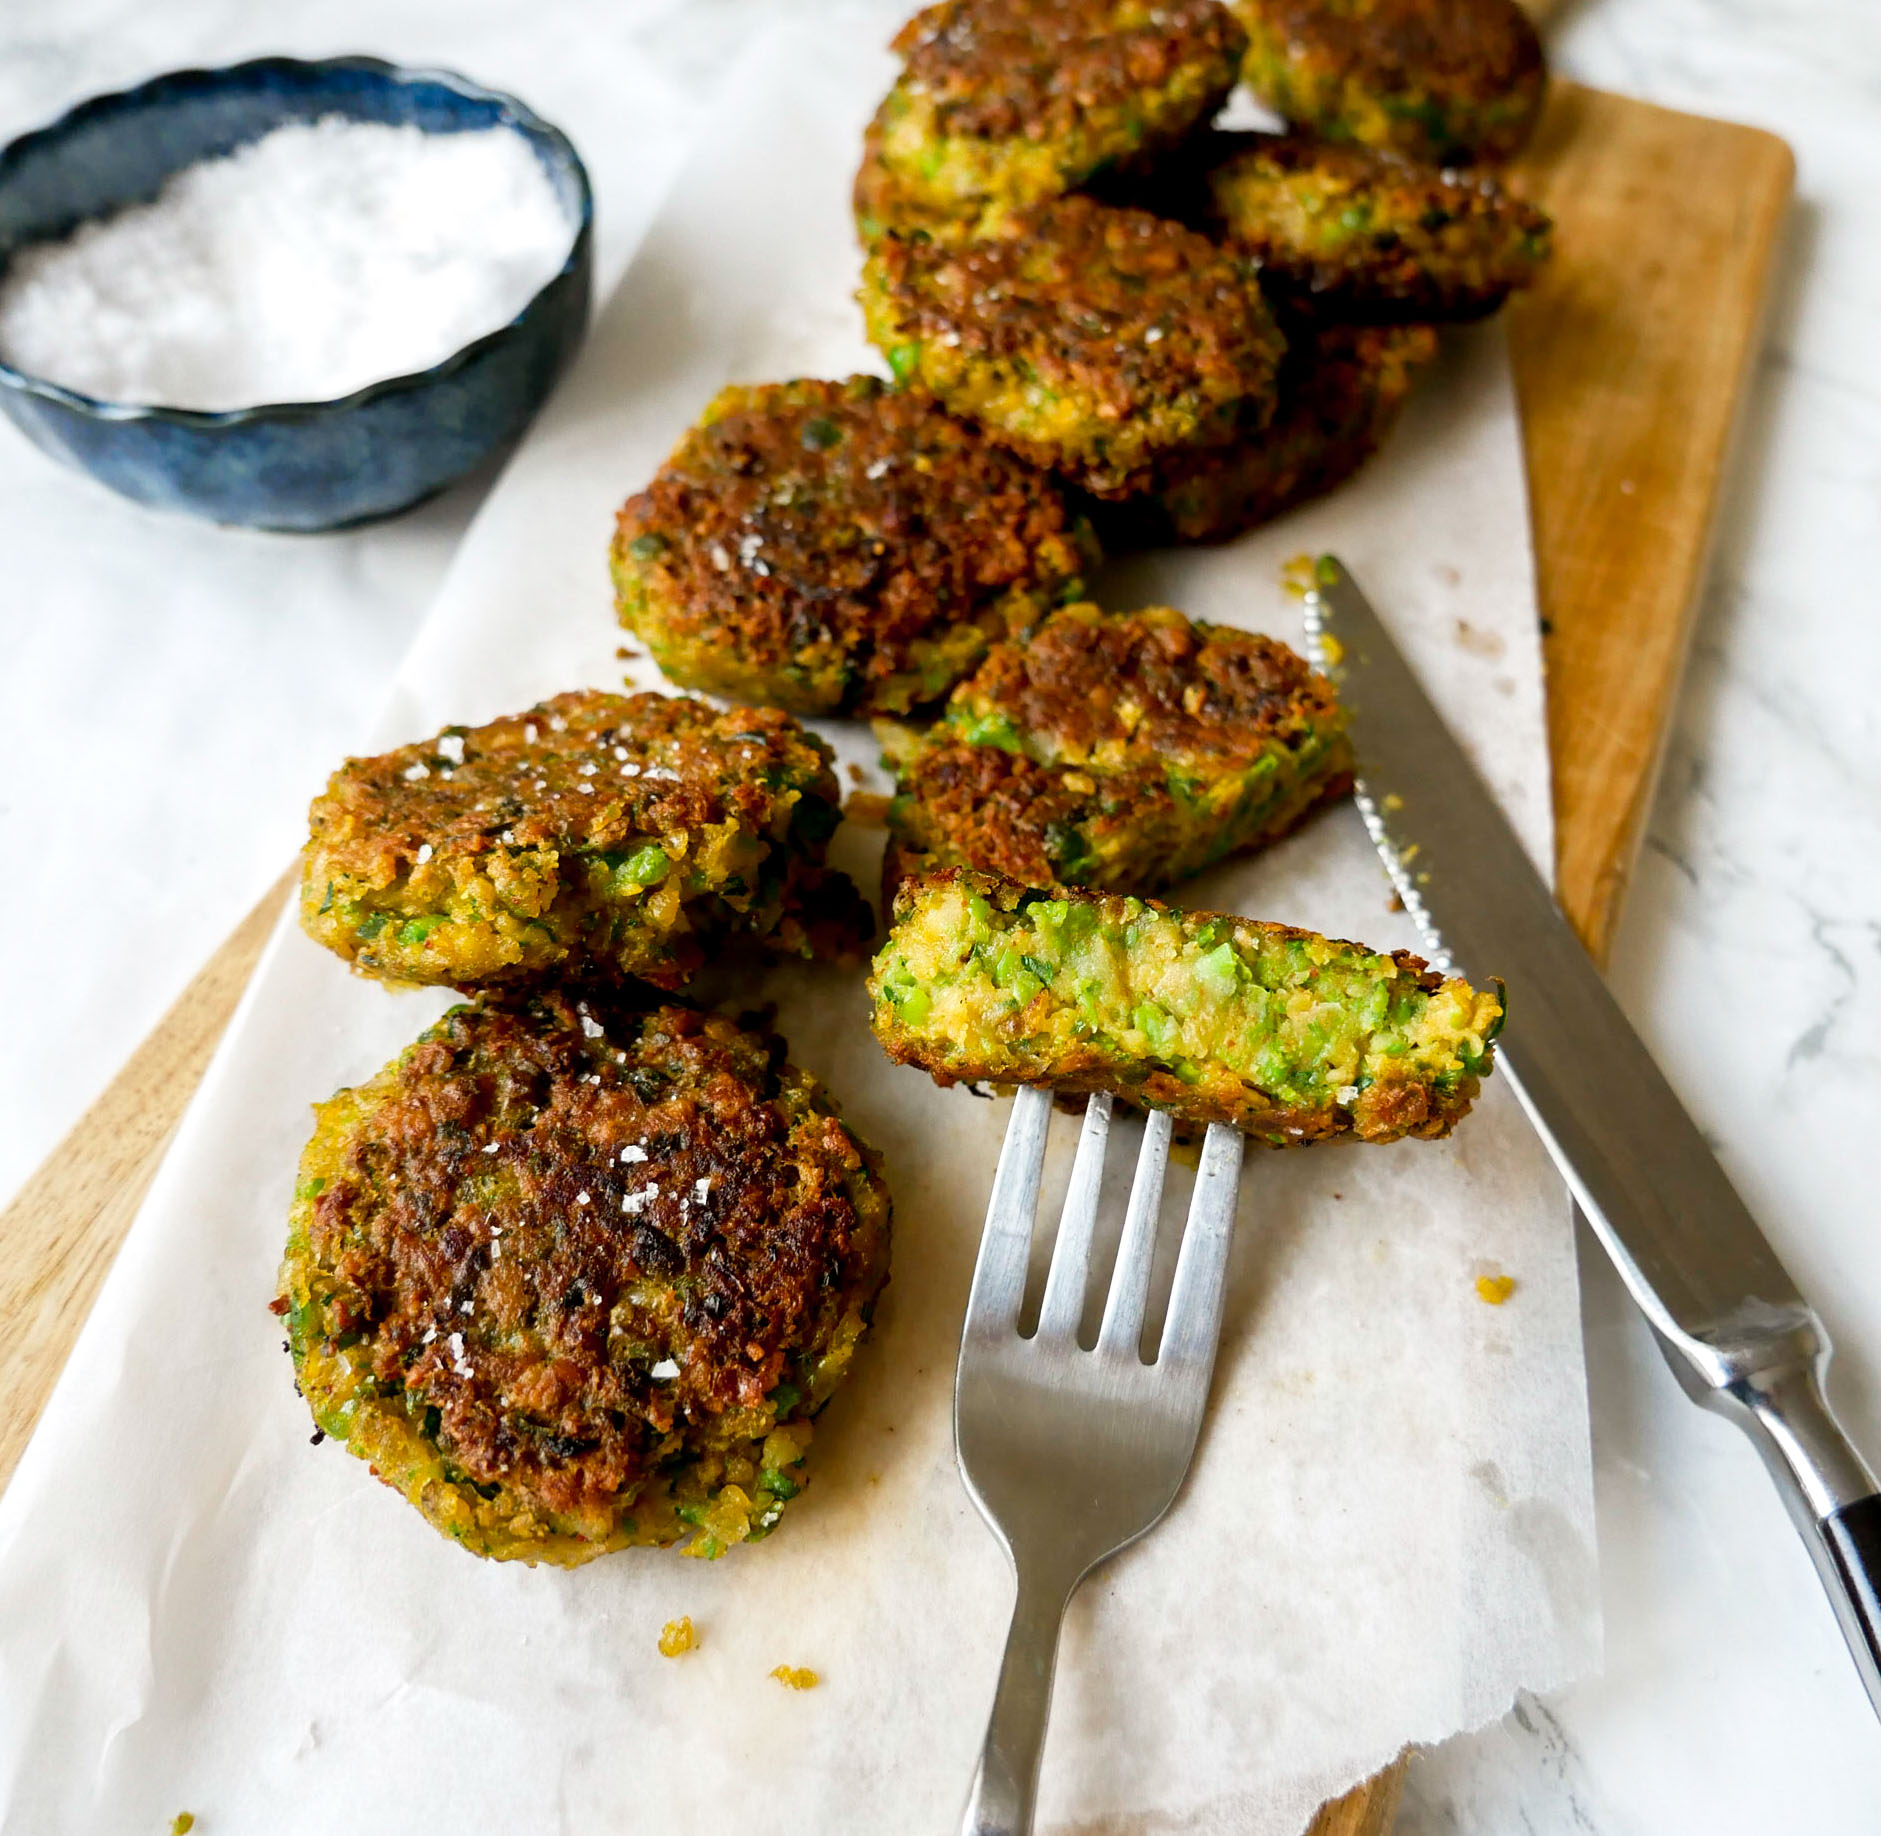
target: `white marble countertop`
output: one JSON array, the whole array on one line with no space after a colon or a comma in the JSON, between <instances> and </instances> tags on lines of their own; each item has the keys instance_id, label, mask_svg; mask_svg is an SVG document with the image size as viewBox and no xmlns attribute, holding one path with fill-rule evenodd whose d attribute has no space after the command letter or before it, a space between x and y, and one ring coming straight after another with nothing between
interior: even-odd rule
<instances>
[{"instance_id":1,"label":"white marble countertop","mask_svg":"<svg viewBox=\"0 0 1881 1836\"><path fill-rule=\"evenodd\" d=\"M1881 1275L1873 1199L1881 1180L1875 1016L1881 992L1881 808L1876 803L1881 551L1881 374L1874 357L1881 258L1881 16L1864 0L1580 0L1552 32L1557 68L1586 82L1775 130L1798 154L1798 200L1666 770L1615 955L1616 988L1838 1340L1833 1397L1860 1442L1881 1456ZM0 426L0 849L17 895L0 902L0 949L10 969L0 1087L0 1201L18 1186L292 854L308 794L366 727L486 479L384 527L314 539L220 531L142 512L52 464ZM1742 1439L1684 1401L1595 1247L1582 1258L1607 1632L1603 1674L1416 1759L1400 1831L1648 1836L1700 1828L1869 1836L1881 1822L1881 1743L1802 1551ZM574 135L597 181L604 285L650 210L728 51L765 20L812 0L200 0L18 0L0 12L0 139L39 123L74 100L166 68L269 51L358 51L450 65L520 94Z\"/></svg>"}]
</instances>

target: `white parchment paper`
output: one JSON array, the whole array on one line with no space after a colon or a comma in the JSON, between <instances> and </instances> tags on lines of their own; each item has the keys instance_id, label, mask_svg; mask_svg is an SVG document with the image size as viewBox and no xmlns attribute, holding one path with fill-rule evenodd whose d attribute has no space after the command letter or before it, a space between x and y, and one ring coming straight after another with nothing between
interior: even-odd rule
<instances>
[{"instance_id":1,"label":"white parchment paper","mask_svg":"<svg viewBox=\"0 0 1881 1836\"><path fill-rule=\"evenodd\" d=\"M314 1450L267 1303L309 1102L375 1071L448 1002L368 985L284 926L157 1182L0 1510L0 1828L23 1833L153 1830L188 1808L205 1836L339 1829L666 1833L732 1818L778 1835L952 1830L983 1726L1011 1593L1002 1558L959 1486L948 1428L954 1346L1006 1107L886 1065L866 1031L860 977L812 967L776 972L739 992L778 1000L781 1029L885 1157L897 1205L893 1280L852 1383L821 1421L809 1488L770 1541L715 1563L627 1552L570 1574L471 1561L334 1445ZM1317 1804L1393 1757L1572 1677L1598 1650L1589 1460L1574 1261L1566 1196L1501 1083L1450 1142L1253 1155L1245 1176L1221 1364L1194 1475L1166 1523L1086 1585L1068 1621L1042 1792L1048 1829L1293 1836ZM722 381L876 368L860 337L846 196L860 128L889 71L876 49L790 35L758 47L573 372L474 525L393 698L387 742L621 677L603 559L612 514ZM1370 591L1542 861L1550 854L1547 749L1518 431L1502 338L1491 328L1452 338L1387 454L1338 495L1226 550L1113 565L1100 588L1116 607L1156 599L1300 640L1278 566L1299 550L1336 548ZM1414 943L1350 810L1333 810L1261 860L1216 872L1184 898L1391 944ZM654 1649L664 1621L692 1616L703 1648L676 1662ZM880 840L849 826L839 856L870 885ZM827 726L845 760L876 770L863 729ZM821 1688L793 1695L766 1674L782 1662L818 1670ZM1499 1309L1474 1293L1487 1271L1520 1284ZM1062 1124L1048 1173L1063 1181L1074 1129Z\"/></svg>"}]
</instances>

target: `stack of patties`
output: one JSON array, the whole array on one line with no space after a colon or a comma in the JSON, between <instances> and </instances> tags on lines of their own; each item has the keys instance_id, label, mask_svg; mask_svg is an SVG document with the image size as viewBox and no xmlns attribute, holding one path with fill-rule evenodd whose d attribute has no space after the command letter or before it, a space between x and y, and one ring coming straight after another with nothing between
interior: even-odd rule
<instances>
[{"instance_id":1,"label":"stack of patties","mask_svg":"<svg viewBox=\"0 0 1881 1836\"><path fill-rule=\"evenodd\" d=\"M1546 258L1550 223L1483 168L1518 151L1535 124L1546 77L1538 38L1514 0L1173 0L942 0L914 17L893 43L905 66L870 127L854 192L859 232L868 252L861 295L869 331L899 380L922 387L985 434L1089 493L1106 546L1226 540L1345 480L1384 442L1419 370L1437 351L1433 325L1492 313ZM1222 134L1209 126L1238 76L1289 124L1285 134Z\"/></svg>"},{"instance_id":2,"label":"stack of patties","mask_svg":"<svg viewBox=\"0 0 1881 1836\"><path fill-rule=\"evenodd\" d=\"M446 984L472 995L369 1081L323 1103L299 1169L277 1310L313 1418L462 1546L487 1556L572 1565L620 1546L690 1541L702 1556L766 1535L802 1484L812 1419L847 1371L887 1275L890 1205L877 1160L768 1030L673 998L706 962L746 949L857 962L874 931L866 901L824 859L841 810L829 749L787 714L676 697L582 692L342 766L313 805L300 900L304 929L365 974L388 982Z\"/></svg>"},{"instance_id":3,"label":"stack of patties","mask_svg":"<svg viewBox=\"0 0 1881 1836\"><path fill-rule=\"evenodd\" d=\"M870 127L855 192L860 232L868 249L861 295L867 328L899 382L925 390L986 435L1099 497L1143 489L1160 457L1222 445L1270 416L1284 339L1236 260L1170 217L1098 202L1082 190L1103 173L1148 171L1157 155L1173 156L1226 102L1246 46L1244 31L1216 0L1177 0L1155 7L1108 0L948 0L917 15L894 41L906 67Z\"/></svg>"},{"instance_id":4,"label":"stack of patties","mask_svg":"<svg viewBox=\"0 0 1881 1836\"><path fill-rule=\"evenodd\" d=\"M584 691L343 766L314 805L301 894L305 930L369 977L456 987L471 996L372 1078L322 1104L301 1164L276 1308L312 1415L448 1535L479 1554L563 1563L688 1535L700 1555L764 1537L802 1484L812 1419L848 1370L888 1271L889 1202L877 1160L765 1027L684 1000L697 972L750 951L859 962L875 918L825 853L842 814L830 748L796 717L876 718L897 773L884 875L896 922L873 967L873 1024L891 1055L936 1075L1109 1091L1277 1143L1442 1135L1469 1108L1502 1005L1405 957L1147 898L1232 854L1276 842L1352 777L1344 720L1330 686L1279 641L1155 608L1115 614L1089 601L1099 524L1113 542L1220 540L1340 482L1382 441L1441 322L1492 312L1545 258L1549 223L1470 161L1508 158L1530 132L1544 85L1539 45L1510 0L943 0L898 35L904 70L871 124L855 189L865 322L893 377L758 383L724 390L619 516L611 557L618 613L674 684L742 703ZM1292 125L1288 135L1223 135L1211 125L1239 78Z\"/></svg>"},{"instance_id":5,"label":"stack of patties","mask_svg":"<svg viewBox=\"0 0 1881 1836\"><path fill-rule=\"evenodd\" d=\"M1470 161L1510 156L1531 130L1544 85L1538 42L1513 0L1236 0L943 0L914 17L893 43L905 67L870 126L855 189L866 328L901 387L930 395L990 442L1063 479L1109 548L1228 539L1345 480L1386 438L1443 321L1481 318L1532 277L1547 252L1548 222ZM1192 622L1166 606L1118 615L1073 603L994 645L926 730L879 724L897 779L883 881L894 921L872 977L875 1029L890 1054L937 1077L1107 1091L1198 1121L1227 1121L1277 1146L1335 1136L1381 1141L1447 1133L1489 1067L1501 1000L1431 974L1420 961L1222 914L1183 913L1146 898L1235 853L1271 844L1351 781L1350 745L1331 686L1274 639ZM1211 126L1237 76L1290 124L1286 134L1226 134Z\"/></svg>"}]
</instances>

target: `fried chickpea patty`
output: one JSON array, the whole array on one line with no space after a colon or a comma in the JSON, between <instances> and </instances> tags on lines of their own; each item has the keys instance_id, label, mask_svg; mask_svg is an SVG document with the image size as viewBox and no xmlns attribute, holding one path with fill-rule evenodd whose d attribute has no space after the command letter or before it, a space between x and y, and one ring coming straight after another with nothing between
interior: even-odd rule
<instances>
[{"instance_id":1,"label":"fried chickpea patty","mask_svg":"<svg viewBox=\"0 0 1881 1836\"><path fill-rule=\"evenodd\" d=\"M1106 1091L1195 1123L1225 1122L1277 1147L1344 1135L1373 1142L1445 1135L1471 1106L1502 1020L1501 998L1440 977L1409 952L1385 953L1281 925L1074 889L1041 890L959 869L905 882L870 981L873 1028L891 1059L927 1070L944 1085L961 1079L1044 1085L1063 1092Z\"/></svg>"},{"instance_id":2,"label":"fried chickpea patty","mask_svg":"<svg viewBox=\"0 0 1881 1836\"><path fill-rule=\"evenodd\" d=\"M1031 627L1048 609L1081 591L1083 571L1097 560L1095 545L1051 476L983 440L923 395L888 393L878 379L859 375L844 382L802 381L722 390L647 488L621 510L611 556L620 620L643 640L666 675L682 686L807 713L898 713L941 696L982 658L992 642Z\"/></svg>"},{"instance_id":3,"label":"fried chickpea patty","mask_svg":"<svg viewBox=\"0 0 1881 1836\"><path fill-rule=\"evenodd\" d=\"M1100 169L1174 143L1218 111L1233 86L1247 40L1219 0L943 0L915 15L891 44L906 66L871 122L854 191L858 227L866 245L888 231L945 233L993 225L1005 211L1047 201L1078 186Z\"/></svg>"},{"instance_id":4,"label":"fried chickpea patty","mask_svg":"<svg viewBox=\"0 0 1881 1836\"><path fill-rule=\"evenodd\" d=\"M1170 456L1154 468L1142 493L1101 507L1100 528L1106 543L1118 550L1175 543L1219 543L1252 529L1346 481L1385 442L1408 396L1418 370L1437 353L1437 335L1427 326L1332 326L1296 333L1282 368L1278 409L1269 425L1222 447Z\"/></svg>"},{"instance_id":5,"label":"fried chickpea patty","mask_svg":"<svg viewBox=\"0 0 1881 1836\"><path fill-rule=\"evenodd\" d=\"M1508 193L1488 174L1430 168L1389 153L1267 135L1218 136L1227 155L1206 174L1208 227L1233 249L1256 262L1264 290L1285 296L1320 318L1370 322L1457 321L1483 317L1499 308L1512 290L1528 285L1549 252L1552 222L1540 209Z\"/></svg>"},{"instance_id":6,"label":"fried chickpea patty","mask_svg":"<svg viewBox=\"0 0 1881 1836\"><path fill-rule=\"evenodd\" d=\"M1526 144L1539 113L1546 85L1545 57L1536 28L1516 0L1231 0L1250 41L1241 74L1251 92L1293 127L1322 139L1359 142L1437 164L1510 158Z\"/></svg>"},{"instance_id":7,"label":"fried chickpea patty","mask_svg":"<svg viewBox=\"0 0 1881 1836\"><path fill-rule=\"evenodd\" d=\"M1239 417L1256 424L1271 405L1274 376L1285 341L1234 258L1173 221L1073 196L1008 217L995 237L956 247L890 236L877 245L866 261L860 297L869 334L901 381L917 384L1000 443L1102 495L1126 490L1160 452L1227 440Z\"/></svg>"},{"instance_id":8,"label":"fried chickpea patty","mask_svg":"<svg viewBox=\"0 0 1881 1836\"><path fill-rule=\"evenodd\" d=\"M1165 606L1117 616L1085 603L1058 612L1027 642L1001 645L952 699L944 717L919 740L902 768L900 793L891 805L886 892L906 873L963 864L1034 885L1077 884L1123 893L1160 890L1230 855L1277 840L1321 800L1350 788L1352 760L1343 716L1330 685L1282 642L1237 628L1193 622Z\"/></svg>"},{"instance_id":9,"label":"fried chickpea patty","mask_svg":"<svg viewBox=\"0 0 1881 1836\"><path fill-rule=\"evenodd\" d=\"M815 1081L785 1062L783 1042L691 1008L589 1005L555 992L518 1006L458 1006L371 1081L322 1103L300 1167L278 1300L299 1382L319 1429L345 1444L444 1533L478 1555L571 1565L631 1544L669 1544L696 1527L693 1554L764 1536L801 1485L811 1417L843 1378L887 1274L890 1205L874 1155L846 1128Z\"/></svg>"},{"instance_id":10,"label":"fried chickpea patty","mask_svg":"<svg viewBox=\"0 0 1881 1836\"><path fill-rule=\"evenodd\" d=\"M855 957L873 934L873 921L855 887L823 865L828 837L840 821L839 792L827 747L788 716L771 710L720 710L692 698L576 691L477 728L448 728L437 738L343 765L311 807L301 891L301 921L308 934L371 976L469 988L533 982L554 974L637 978L678 988L725 939L742 932L792 954Z\"/></svg>"}]
</instances>

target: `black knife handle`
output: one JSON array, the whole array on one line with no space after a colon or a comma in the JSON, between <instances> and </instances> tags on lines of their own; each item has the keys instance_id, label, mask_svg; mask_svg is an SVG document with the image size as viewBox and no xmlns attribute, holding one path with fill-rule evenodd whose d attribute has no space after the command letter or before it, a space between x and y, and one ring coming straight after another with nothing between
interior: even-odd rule
<instances>
[{"instance_id":1,"label":"black knife handle","mask_svg":"<svg viewBox=\"0 0 1881 1836\"><path fill-rule=\"evenodd\" d=\"M1881 1492L1858 1500L1821 1518L1818 1526L1845 1596L1837 1615L1852 1646L1858 1636L1865 1639L1871 1665L1881 1673Z\"/></svg>"}]
</instances>

